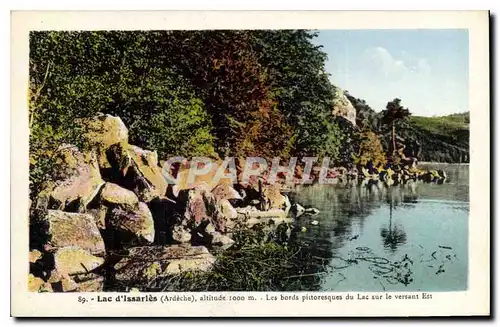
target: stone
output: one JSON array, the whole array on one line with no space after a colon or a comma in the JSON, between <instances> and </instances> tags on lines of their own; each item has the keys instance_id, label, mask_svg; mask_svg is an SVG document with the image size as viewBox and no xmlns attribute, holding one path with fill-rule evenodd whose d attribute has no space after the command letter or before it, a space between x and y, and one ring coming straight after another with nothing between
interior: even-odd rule
<instances>
[{"instance_id":1,"label":"stone","mask_svg":"<svg viewBox=\"0 0 500 327\"><path fill-rule=\"evenodd\" d=\"M99 207L93 208L87 210L87 214L91 215L93 217L97 227L100 230L104 230L106 226L106 218L108 210L108 207L101 205Z\"/></svg>"},{"instance_id":2,"label":"stone","mask_svg":"<svg viewBox=\"0 0 500 327\"><path fill-rule=\"evenodd\" d=\"M41 278L37 277L36 278L33 274L29 274L28 277L28 291L31 292L39 292L39 291L44 284L45 283Z\"/></svg>"},{"instance_id":3,"label":"stone","mask_svg":"<svg viewBox=\"0 0 500 327\"><path fill-rule=\"evenodd\" d=\"M281 184L273 184L271 185L267 185L263 187L262 194L261 206L264 202L264 208L261 208L261 210L278 209L284 209L286 202L285 196L281 194Z\"/></svg>"},{"instance_id":4,"label":"stone","mask_svg":"<svg viewBox=\"0 0 500 327\"><path fill-rule=\"evenodd\" d=\"M94 254L101 254L105 252L104 243L98 228L92 215L60 211L58 210L47 210L46 216L42 217L42 221L46 224L48 240L45 246L45 250L52 250L68 246L77 246Z\"/></svg>"},{"instance_id":5,"label":"stone","mask_svg":"<svg viewBox=\"0 0 500 327\"><path fill-rule=\"evenodd\" d=\"M154 221L151 213L146 203L140 202L137 209L117 207L113 208L107 218L106 229L112 230L114 241L122 244L137 245L149 244L153 242L155 236Z\"/></svg>"},{"instance_id":6,"label":"stone","mask_svg":"<svg viewBox=\"0 0 500 327\"><path fill-rule=\"evenodd\" d=\"M296 203L292 206L291 210L295 217L296 218L300 217L305 211L305 208L300 205L301 204Z\"/></svg>"},{"instance_id":7,"label":"stone","mask_svg":"<svg viewBox=\"0 0 500 327\"><path fill-rule=\"evenodd\" d=\"M98 274L92 273L84 274L73 276L74 280L77 285L77 291L82 292L102 292L104 285L104 277Z\"/></svg>"},{"instance_id":8,"label":"stone","mask_svg":"<svg viewBox=\"0 0 500 327\"><path fill-rule=\"evenodd\" d=\"M231 204L228 200L224 199L225 200L221 200L220 205L220 212L223 217L227 220L231 220L236 219L238 214L236 210Z\"/></svg>"},{"instance_id":9,"label":"stone","mask_svg":"<svg viewBox=\"0 0 500 327\"><path fill-rule=\"evenodd\" d=\"M46 250L52 250L69 246L76 246L93 254L101 254L105 252L105 245L94 219L92 215L86 214L73 213L54 210L48 210L46 215L43 217L43 221L47 224L48 228L47 232L48 236L48 240L45 246Z\"/></svg>"},{"instance_id":10,"label":"stone","mask_svg":"<svg viewBox=\"0 0 500 327\"><path fill-rule=\"evenodd\" d=\"M289 197L286 195L284 195L285 202L284 204L284 208L285 214L287 217L291 209L291 203Z\"/></svg>"},{"instance_id":11,"label":"stone","mask_svg":"<svg viewBox=\"0 0 500 327\"><path fill-rule=\"evenodd\" d=\"M103 203L110 205L116 205L127 206L132 208L136 208L139 204L139 201L135 193L116 184L112 183L105 183L101 191L101 195L100 196Z\"/></svg>"},{"instance_id":12,"label":"stone","mask_svg":"<svg viewBox=\"0 0 500 327\"><path fill-rule=\"evenodd\" d=\"M126 153L130 159L131 168L127 169L131 172L133 178L139 181L139 185L135 185L134 190L142 202L149 202L152 198L165 196L168 184L166 179L163 174L161 169L158 165L158 154L154 151L143 150L139 147L130 144L126 149Z\"/></svg>"},{"instance_id":13,"label":"stone","mask_svg":"<svg viewBox=\"0 0 500 327\"><path fill-rule=\"evenodd\" d=\"M68 278L64 278L60 281L60 285L62 292L70 292L75 291L78 289L78 285L72 278L66 277Z\"/></svg>"},{"instance_id":14,"label":"stone","mask_svg":"<svg viewBox=\"0 0 500 327\"><path fill-rule=\"evenodd\" d=\"M56 269L53 269L50 273L49 277L47 281L52 284L60 282L62 279L68 277L69 279L69 275L67 274L63 274Z\"/></svg>"},{"instance_id":15,"label":"stone","mask_svg":"<svg viewBox=\"0 0 500 327\"><path fill-rule=\"evenodd\" d=\"M309 208L305 209L304 213L309 215L311 216L315 216L319 214L321 212L318 209L314 208Z\"/></svg>"},{"instance_id":16,"label":"stone","mask_svg":"<svg viewBox=\"0 0 500 327\"><path fill-rule=\"evenodd\" d=\"M219 202L223 200L232 200L234 199L241 200L243 199L241 195L230 185L224 183L216 186L211 192L215 198L216 202Z\"/></svg>"},{"instance_id":17,"label":"stone","mask_svg":"<svg viewBox=\"0 0 500 327\"><path fill-rule=\"evenodd\" d=\"M42 256L42 253L36 249L29 252L29 261L30 263L34 263L39 260Z\"/></svg>"},{"instance_id":18,"label":"stone","mask_svg":"<svg viewBox=\"0 0 500 327\"><path fill-rule=\"evenodd\" d=\"M65 247L57 250L54 254L54 264L55 268L62 276L86 273L90 272L104 264L104 259L93 255L86 251L78 247Z\"/></svg>"},{"instance_id":19,"label":"stone","mask_svg":"<svg viewBox=\"0 0 500 327\"><path fill-rule=\"evenodd\" d=\"M107 114L99 114L91 118L77 119L76 123L82 128L84 132L82 136L91 147L95 149L98 155L98 160L100 168L110 168L110 164L107 159L106 151L113 145L118 144L128 144L128 130L120 117L114 116Z\"/></svg>"},{"instance_id":20,"label":"stone","mask_svg":"<svg viewBox=\"0 0 500 327\"><path fill-rule=\"evenodd\" d=\"M211 243L213 245L222 247L227 249L229 247L235 243L235 241L228 236L226 235L224 235L218 232L214 232L210 235L213 237Z\"/></svg>"},{"instance_id":21,"label":"stone","mask_svg":"<svg viewBox=\"0 0 500 327\"><path fill-rule=\"evenodd\" d=\"M193 223L196 225L200 224L203 220L209 216L207 212L207 208L204 197L202 193L196 190L190 190L188 194L188 199L186 207L185 217L188 223Z\"/></svg>"},{"instance_id":22,"label":"stone","mask_svg":"<svg viewBox=\"0 0 500 327\"><path fill-rule=\"evenodd\" d=\"M83 154L74 145L62 145L56 152L56 169L51 181L41 193L40 201L37 201L37 207L41 208L46 201L49 209L56 209L77 212L83 212L88 204L96 195L104 183L101 177L96 157L94 153L89 153Z\"/></svg>"},{"instance_id":23,"label":"stone","mask_svg":"<svg viewBox=\"0 0 500 327\"><path fill-rule=\"evenodd\" d=\"M45 282L41 287L39 290L39 292L46 292L50 293L54 292L52 285L49 283Z\"/></svg>"},{"instance_id":24,"label":"stone","mask_svg":"<svg viewBox=\"0 0 500 327\"><path fill-rule=\"evenodd\" d=\"M114 266L116 272L115 277L117 281L123 281L136 280L147 281L159 277L188 272L205 272L211 269L215 261L213 256L204 246L177 245L171 246L146 246L130 248L128 254Z\"/></svg>"},{"instance_id":25,"label":"stone","mask_svg":"<svg viewBox=\"0 0 500 327\"><path fill-rule=\"evenodd\" d=\"M311 225L315 226L319 225L319 222L317 220L313 220L312 222L311 220Z\"/></svg>"},{"instance_id":26,"label":"stone","mask_svg":"<svg viewBox=\"0 0 500 327\"><path fill-rule=\"evenodd\" d=\"M180 243L189 243L191 240L191 232L183 226L179 225L177 225L172 228L172 239L177 242Z\"/></svg>"}]
</instances>

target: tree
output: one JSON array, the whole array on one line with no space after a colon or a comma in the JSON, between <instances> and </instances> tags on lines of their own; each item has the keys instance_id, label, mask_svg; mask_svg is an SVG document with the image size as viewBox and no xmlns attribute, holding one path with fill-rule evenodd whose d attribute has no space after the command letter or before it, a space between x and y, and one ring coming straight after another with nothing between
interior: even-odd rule
<instances>
[{"instance_id":1,"label":"tree","mask_svg":"<svg viewBox=\"0 0 500 327\"><path fill-rule=\"evenodd\" d=\"M197 95L203 99L206 108L212 119L217 150L221 156L259 156L269 157L280 155L289 148L292 128L287 124L277 105L278 101L265 66L258 61L259 55L253 47L253 31L177 31L173 32L165 32L158 44L160 49L169 49L163 53L182 75L189 79L196 89Z\"/></svg>"},{"instance_id":2,"label":"tree","mask_svg":"<svg viewBox=\"0 0 500 327\"><path fill-rule=\"evenodd\" d=\"M334 96L334 90L325 71L325 62L327 58L327 54L321 50L321 46L313 45L312 40L317 36L317 32L306 30L260 30L251 33L253 47L258 54L258 61L268 72L270 86L276 95L277 105L279 109L283 114L287 124L293 127L293 151L296 156L328 156L335 160L339 155L339 148L343 139L343 132L332 115Z\"/></svg>"},{"instance_id":3,"label":"tree","mask_svg":"<svg viewBox=\"0 0 500 327\"><path fill-rule=\"evenodd\" d=\"M354 158L354 163L364 166L371 162L375 167L385 164L386 160L386 156L379 138L374 132L369 129L368 125L365 125L363 129L359 134L359 147L357 152Z\"/></svg>"},{"instance_id":4,"label":"tree","mask_svg":"<svg viewBox=\"0 0 500 327\"><path fill-rule=\"evenodd\" d=\"M29 86L30 132L30 189L35 191L44 179L50 178L51 160L55 149L62 143L69 143L82 147L79 127L74 123L75 119L90 117L99 112L120 116L129 129L130 143L158 152L161 159L171 155L196 156L215 156L211 117L207 114L204 102L196 95L193 85L173 68L166 58L154 55L158 48L154 37L156 32L120 32L116 31L86 32L51 32L30 32L30 82Z\"/></svg>"},{"instance_id":5,"label":"tree","mask_svg":"<svg viewBox=\"0 0 500 327\"><path fill-rule=\"evenodd\" d=\"M396 154L396 123L407 118L410 114L410 111L402 106L400 98L395 98L394 100L387 103L386 110L382 110L382 123L386 125L391 127L391 142L392 140L391 152L393 156Z\"/></svg>"}]
</instances>

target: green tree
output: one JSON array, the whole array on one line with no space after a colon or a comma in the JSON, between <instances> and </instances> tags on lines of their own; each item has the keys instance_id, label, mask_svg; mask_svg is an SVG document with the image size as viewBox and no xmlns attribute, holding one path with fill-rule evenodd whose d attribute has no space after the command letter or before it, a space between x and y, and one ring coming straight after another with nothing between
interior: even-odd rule
<instances>
[{"instance_id":1,"label":"green tree","mask_svg":"<svg viewBox=\"0 0 500 327\"><path fill-rule=\"evenodd\" d=\"M50 176L51 160L55 150L61 143L70 143L82 147L79 129L74 122L76 118L90 117L99 112L120 116L129 129L130 142L139 146L159 151L160 158L171 155L196 156L201 155L216 156L210 115L206 112L203 100L197 96L193 85L175 70L165 58L154 55L158 48L154 32L55 32L30 32L30 82L29 86L30 142L30 181L33 189Z\"/></svg>"},{"instance_id":2,"label":"green tree","mask_svg":"<svg viewBox=\"0 0 500 327\"><path fill-rule=\"evenodd\" d=\"M393 156L396 155L396 124L400 121L405 119L410 116L410 111L406 108L401 105L401 99L396 98L392 101L388 102L386 108L382 113L382 123L386 125L391 127L391 152Z\"/></svg>"}]
</instances>

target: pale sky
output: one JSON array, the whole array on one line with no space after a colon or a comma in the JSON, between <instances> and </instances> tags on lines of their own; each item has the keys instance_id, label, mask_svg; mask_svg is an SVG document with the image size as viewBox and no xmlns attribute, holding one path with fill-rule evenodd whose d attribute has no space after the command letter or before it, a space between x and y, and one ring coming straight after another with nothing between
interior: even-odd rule
<instances>
[{"instance_id":1,"label":"pale sky","mask_svg":"<svg viewBox=\"0 0 500 327\"><path fill-rule=\"evenodd\" d=\"M333 84L349 91L351 95L364 100L376 111L383 110L388 102L396 97L401 98L403 106L408 107L413 115L436 116L468 111L468 30L322 30L313 42L323 46L323 50L328 54L326 69Z\"/></svg>"}]
</instances>

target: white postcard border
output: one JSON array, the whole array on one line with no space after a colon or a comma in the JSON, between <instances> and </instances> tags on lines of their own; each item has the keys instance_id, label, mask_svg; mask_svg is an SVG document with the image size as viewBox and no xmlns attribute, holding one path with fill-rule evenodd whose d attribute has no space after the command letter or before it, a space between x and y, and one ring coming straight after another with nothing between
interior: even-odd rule
<instances>
[{"instance_id":1,"label":"white postcard border","mask_svg":"<svg viewBox=\"0 0 500 327\"><path fill-rule=\"evenodd\" d=\"M165 12L158 11L140 12L127 11L91 12L12 12L11 17L11 197L11 299L13 316L213 316L421 316L484 315L490 312L490 150L489 20L487 11L400 11L396 12L376 11L369 12L329 11L270 11L266 12L250 11L187 11ZM266 296L279 296L283 294L296 294L300 297L306 293L238 293L243 295L256 297L256 301L200 302L181 302L109 303L95 302L83 304L78 302L78 297L110 296L114 298L121 293L29 293L27 289L28 263L28 105L27 100L29 55L28 50L28 34L30 30L89 30L204 29L263 29L267 28L352 29L469 29L469 97L471 121L470 126L470 208L469 231L469 275L468 290L463 292L432 292L432 300L393 300L398 292L388 292L393 298L385 299L386 293L332 292L308 293L321 295L344 295L344 300L328 301L295 301L265 300ZM383 300L345 300L346 293L366 295L383 294ZM160 297L166 293L140 293Z\"/></svg>"}]
</instances>

